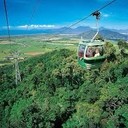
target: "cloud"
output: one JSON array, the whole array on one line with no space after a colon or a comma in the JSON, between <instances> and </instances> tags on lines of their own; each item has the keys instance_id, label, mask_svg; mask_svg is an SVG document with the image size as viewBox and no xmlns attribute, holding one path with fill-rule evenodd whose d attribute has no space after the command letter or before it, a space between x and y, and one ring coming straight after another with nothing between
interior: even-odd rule
<instances>
[{"instance_id":1,"label":"cloud","mask_svg":"<svg viewBox=\"0 0 128 128\"><path fill-rule=\"evenodd\" d=\"M101 17L107 18L110 17L110 14L105 13L101 12Z\"/></svg>"},{"instance_id":2,"label":"cloud","mask_svg":"<svg viewBox=\"0 0 128 128\"><path fill-rule=\"evenodd\" d=\"M103 17L107 17L106 18L110 16L109 14L103 14Z\"/></svg>"},{"instance_id":3,"label":"cloud","mask_svg":"<svg viewBox=\"0 0 128 128\"><path fill-rule=\"evenodd\" d=\"M54 25L32 25L34 24L30 25L17 26L17 29L49 29L57 27Z\"/></svg>"},{"instance_id":4,"label":"cloud","mask_svg":"<svg viewBox=\"0 0 128 128\"><path fill-rule=\"evenodd\" d=\"M14 26L10 26L8 27L12 30L26 30L29 29L27 30L38 29L36 30L46 29L57 28L57 26L53 25L39 25L31 24L33 25L28 25ZM3 26L2 29L7 29L7 27L5 26Z\"/></svg>"}]
</instances>

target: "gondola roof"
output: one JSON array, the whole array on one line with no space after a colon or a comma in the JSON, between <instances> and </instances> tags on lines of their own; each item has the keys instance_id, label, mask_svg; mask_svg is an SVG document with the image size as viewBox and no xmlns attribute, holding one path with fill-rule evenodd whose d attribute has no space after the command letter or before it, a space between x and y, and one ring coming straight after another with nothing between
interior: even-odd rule
<instances>
[{"instance_id":1,"label":"gondola roof","mask_svg":"<svg viewBox=\"0 0 128 128\"><path fill-rule=\"evenodd\" d=\"M89 40L82 40L78 43L80 44L87 45L87 46L91 46L104 45L106 43L103 41L99 40L95 40L92 42Z\"/></svg>"}]
</instances>

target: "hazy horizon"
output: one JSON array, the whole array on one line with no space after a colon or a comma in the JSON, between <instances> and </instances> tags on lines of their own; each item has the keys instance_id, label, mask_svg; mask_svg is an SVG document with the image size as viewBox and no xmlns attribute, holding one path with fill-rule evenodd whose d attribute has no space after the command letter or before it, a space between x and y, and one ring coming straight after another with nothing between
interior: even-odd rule
<instances>
[{"instance_id":1,"label":"hazy horizon","mask_svg":"<svg viewBox=\"0 0 128 128\"><path fill-rule=\"evenodd\" d=\"M30 29L28 30L35 29L51 29L65 27L69 26L75 22L87 16L95 10L99 9L100 8L112 0L91 0L93 1L81 0L77 1L71 0L60 0L62 1L56 0L43 0L45 1L37 0L27 0L29 1L23 0L7 0L6 2L7 6L8 14L9 25L11 30L27 30L28 27ZM116 0L116 1L109 6L108 6L101 11L100 27L102 27L112 29L128 29L128 16L127 18L128 10L128 1L124 0L120 1L121 0ZM3 3L4 2L0 1L0 13L1 11L0 20L0 30L1 32L7 29L6 24L4 8ZM95 18L93 17L89 17L88 19L80 23L73 27L84 26L88 26L92 28L96 27L95 22Z\"/></svg>"}]
</instances>

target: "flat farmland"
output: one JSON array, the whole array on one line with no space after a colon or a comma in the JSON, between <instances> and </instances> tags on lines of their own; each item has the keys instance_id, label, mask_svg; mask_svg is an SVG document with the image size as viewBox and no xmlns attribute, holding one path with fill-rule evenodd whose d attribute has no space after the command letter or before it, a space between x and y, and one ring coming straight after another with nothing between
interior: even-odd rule
<instances>
[{"instance_id":1,"label":"flat farmland","mask_svg":"<svg viewBox=\"0 0 128 128\"><path fill-rule=\"evenodd\" d=\"M25 37L27 36L16 37L12 37L10 42L8 39L9 38L0 38L0 65L6 64L9 57L11 57L11 53L18 51L19 54L23 59L38 55L46 53L51 51L65 48L68 49L74 50L76 51L79 40L79 39L73 37L67 36L60 36L54 37L54 38L48 35L46 37L46 35L44 36L31 36ZM8 63L10 63L9 60Z\"/></svg>"}]
</instances>

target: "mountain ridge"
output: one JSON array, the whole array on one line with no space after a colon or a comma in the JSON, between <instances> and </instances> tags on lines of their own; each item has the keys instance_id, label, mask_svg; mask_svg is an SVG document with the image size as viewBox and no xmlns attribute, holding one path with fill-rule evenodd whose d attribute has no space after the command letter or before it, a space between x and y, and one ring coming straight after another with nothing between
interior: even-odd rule
<instances>
[{"instance_id":1,"label":"mountain ridge","mask_svg":"<svg viewBox=\"0 0 128 128\"><path fill-rule=\"evenodd\" d=\"M13 35L22 35L37 34L74 34L80 36L78 35L82 36L81 35L85 36L86 38L89 37L88 38L92 37L95 33L96 29L92 28L88 26L79 26L75 28L62 27L60 28L44 29L39 29L23 30L10 30L10 34ZM104 37L102 38L111 39L121 39L128 40L128 29L110 29L102 27L100 27L100 32L98 33L102 36ZM7 31L5 30L0 30L0 36L2 36L7 35ZM84 35L89 35L87 36Z\"/></svg>"}]
</instances>

